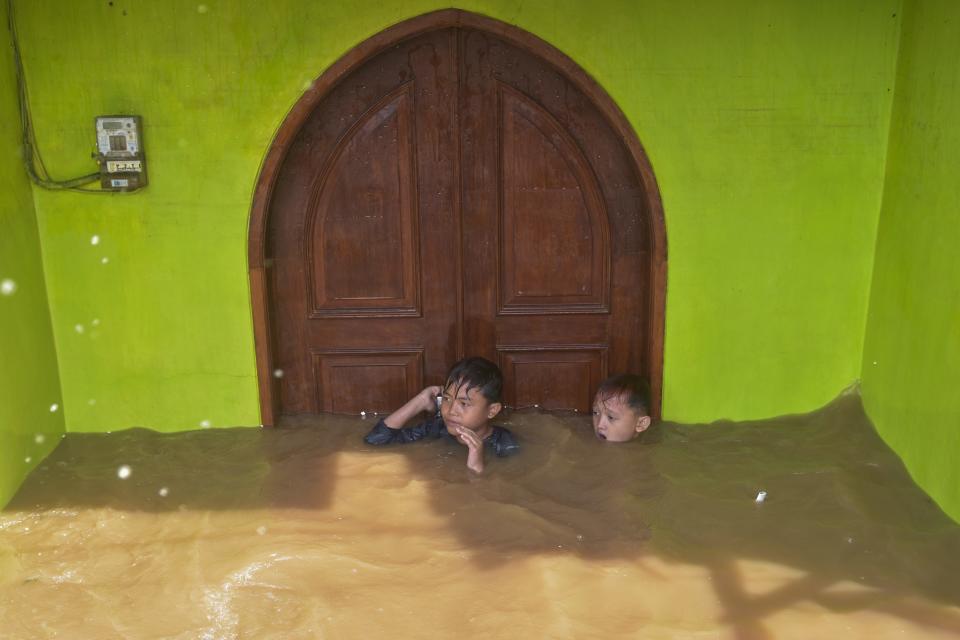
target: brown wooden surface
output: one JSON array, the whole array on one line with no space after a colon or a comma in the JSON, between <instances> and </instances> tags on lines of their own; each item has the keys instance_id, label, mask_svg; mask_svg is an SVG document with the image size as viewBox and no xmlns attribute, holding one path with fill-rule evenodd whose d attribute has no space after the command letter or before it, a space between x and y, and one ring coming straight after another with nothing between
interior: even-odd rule
<instances>
[{"instance_id":1,"label":"brown wooden surface","mask_svg":"<svg viewBox=\"0 0 960 640\"><path fill-rule=\"evenodd\" d=\"M613 371L637 371L650 376L657 416L661 384L665 241L659 197L646 158L616 107L582 71L542 41L501 23L457 11L442 11L400 24L350 52L324 75L290 113L266 159L256 193L251 224L251 272L258 368L265 425L279 414L393 409L424 384L440 382L447 367L464 354L485 355L504 368L507 403L588 410L590 394L602 377Z\"/></svg>"},{"instance_id":2,"label":"brown wooden surface","mask_svg":"<svg viewBox=\"0 0 960 640\"><path fill-rule=\"evenodd\" d=\"M601 379L611 371L643 371L644 365L640 342L645 334L642 307L649 299L649 250L638 192L640 188L625 148L600 112L576 86L547 62L485 31L460 29L460 63L465 319L466 344L471 351L517 367L505 385L505 401L518 406L590 409L590 392L599 381L596 375L585 375L572 362L590 362ZM510 352L524 350L524 367L520 367ZM537 384L520 377L525 370ZM564 353L563 366L556 358L557 351ZM577 374L576 385L568 378Z\"/></svg>"}]
</instances>

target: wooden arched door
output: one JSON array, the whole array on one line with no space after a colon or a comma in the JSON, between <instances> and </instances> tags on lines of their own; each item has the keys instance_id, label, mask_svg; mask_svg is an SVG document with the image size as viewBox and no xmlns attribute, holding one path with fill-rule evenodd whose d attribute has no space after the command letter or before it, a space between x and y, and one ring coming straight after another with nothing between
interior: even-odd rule
<instances>
[{"instance_id":1,"label":"wooden arched door","mask_svg":"<svg viewBox=\"0 0 960 640\"><path fill-rule=\"evenodd\" d=\"M265 165L255 199L251 254L258 356L266 423L277 413L388 411L427 384L439 383L450 364L464 355L482 355L501 364L507 404L588 410L593 388L611 371L635 371L650 376L659 412L665 259L662 214L649 163L608 97L567 59L534 37L492 20L453 10L434 13L397 26L347 55L291 113Z\"/></svg>"}]
</instances>

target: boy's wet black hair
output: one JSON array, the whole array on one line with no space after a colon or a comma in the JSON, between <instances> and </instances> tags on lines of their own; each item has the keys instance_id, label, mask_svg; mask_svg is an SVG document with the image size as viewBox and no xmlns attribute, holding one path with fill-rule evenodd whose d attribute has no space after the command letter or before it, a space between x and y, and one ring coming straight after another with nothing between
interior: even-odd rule
<instances>
[{"instance_id":1,"label":"boy's wet black hair","mask_svg":"<svg viewBox=\"0 0 960 640\"><path fill-rule=\"evenodd\" d=\"M650 388L648 382L640 376L632 374L618 374L608 378L599 384L596 396L601 400L606 400L610 398L621 397L625 403L635 411L643 415L649 415L650 399Z\"/></svg>"},{"instance_id":2,"label":"boy's wet black hair","mask_svg":"<svg viewBox=\"0 0 960 640\"><path fill-rule=\"evenodd\" d=\"M464 387L466 391L477 389L489 403L497 403L501 402L503 379L501 371L493 362L481 357L467 357L454 364L447 375L445 388L451 384Z\"/></svg>"}]
</instances>

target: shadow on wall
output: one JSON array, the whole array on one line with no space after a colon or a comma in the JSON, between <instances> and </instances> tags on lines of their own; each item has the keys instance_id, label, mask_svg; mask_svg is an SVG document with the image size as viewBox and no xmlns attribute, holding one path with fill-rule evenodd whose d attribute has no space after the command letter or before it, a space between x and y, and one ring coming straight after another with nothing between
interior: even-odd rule
<instances>
[{"instance_id":1,"label":"shadow on wall","mask_svg":"<svg viewBox=\"0 0 960 640\"><path fill-rule=\"evenodd\" d=\"M364 500L389 501L414 482L426 483L430 507L482 567L493 568L521 554L635 559L647 556L706 568L729 621L741 637L765 638L762 618L806 600L837 612L870 608L960 634L960 617L924 604L910 595L960 607L960 529L908 477L902 464L873 431L856 394L846 394L816 413L760 422L689 425L663 423L629 446L596 442L586 416L517 412L502 419L523 441L524 451L514 458L490 461L484 478L466 472L460 445L443 440L377 449L365 446L360 438L373 421L332 415L292 420L280 429L223 429L167 434L138 429L111 434L70 434L25 484L7 510L37 511L58 508L109 508L135 511L276 509L269 518L297 517L286 509L329 510L334 500L357 500L357 495L336 495L339 486L361 487ZM804 572L795 581L758 596L747 592L738 565L743 560L770 562ZM854 592L831 589L842 582L858 583L868 589ZM769 493L762 505L753 499L761 488ZM131 472L123 482L117 475L125 465Z\"/></svg>"}]
</instances>

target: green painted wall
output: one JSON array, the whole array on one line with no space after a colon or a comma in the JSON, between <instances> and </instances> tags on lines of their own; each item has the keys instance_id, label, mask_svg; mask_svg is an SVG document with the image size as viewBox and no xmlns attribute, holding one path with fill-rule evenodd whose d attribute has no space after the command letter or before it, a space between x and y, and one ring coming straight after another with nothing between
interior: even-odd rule
<instances>
[{"instance_id":1,"label":"green painted wall","mask_svg":"<svg viewBox=\"0 0 960 640\"><path fill-rule=\"evenodd\" d=\"M956 248L960 245L960 183L957 176L960 157L960 5L953 0L924 0L906 2L887 166L887 179L877 241L875 269L865 343L862 384L865 405L879 432L903 459L915 479L954 518L960 521L960 393L956 390L960 375L960 262Z\"/></svg>"},{"instance_id":2,"label":"green painted wall","mask_svg":"<svg viewBox=\"0 0 960 640\"><path fill-rule=\"evenodd\" d=\"M899 0L729 0L722 2L659 0L536 1L466 0L458 6L526 28L566 52L607 88L637 130L659 179L666 212L670 254L665 365L665 416L679 421L758 417L814 409L859 376L875 233L879 212L899 26ZM16 0L40 144L50 171L60 178L88 173L94 115L127 112L144 115L151 184L144 194L111 197L37 191L35 195L69 431L97 431L140 425L162 430L189 429L208 419L215 426L259 423L245 251L251 196L260 163L282 118L309 82L354 44L407 17L445 6L443 2L386 0L338 3L297 0L168 1Z\"/></svg>"},{"instance_id":3,"label":"green painted wall","mask_svg":"<svg viewBox=\"0 0 960 640\"><path fill-rule=\"evenodd\" d=\"M21 163L18 108L13 59L6 23L6 3L0 10L3 27L0 31L0 174L0 509L7 502L28 472L56 445L65 429L60 387L41 259L41 251L31 190ZM59 405L55 412L49 411L53 404Z\"/></svg>"}]
</instances>

